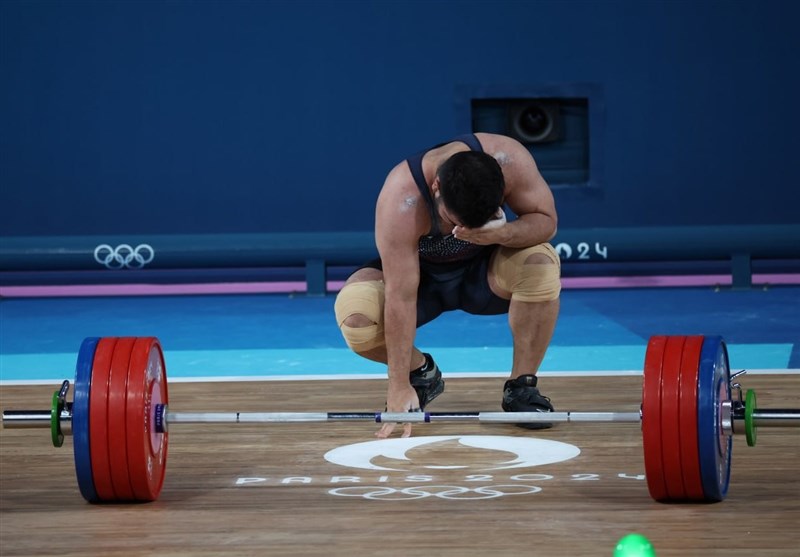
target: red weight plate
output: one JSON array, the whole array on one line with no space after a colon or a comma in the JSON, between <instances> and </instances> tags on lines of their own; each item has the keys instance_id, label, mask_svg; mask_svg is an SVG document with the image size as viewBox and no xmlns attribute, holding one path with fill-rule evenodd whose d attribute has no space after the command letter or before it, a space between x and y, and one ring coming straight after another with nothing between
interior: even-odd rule
<instances>
[{"instance_id":1,"label":"red weight plate","mask_svg":"<svg viewBox=\"0 0 800 557\"><path fill-rule=\"evenodd\" d=\"M156 337L137 338L131 355L128 376L127 405L127 438L128 462L132 487L136 500L151 501L157 498L162 488L166 466L168 439L167 433L157 433L155 426L155 410L157 404L168 404L166 371L161 347Z\"/></svg>"},{"instance_id":2,"label":"red weight plate","mask_svg":"<svg viewBox=\"0 0 800 557\"><path fill-rule=\"evenodd\" d=\"M135 499L131 485L127 456L126 402L127 398L127 383L131 353L136 339L131 337L118 338L112 362L109 385L108 406L108 445L112 484L118 500L128 500Z\"/></svg>"},{"instance_id":3,"label":"red weight plate","mask_svg":"<svg viewBox=\"0 0 800 557\"><path fill-rule=\"evenodd\" d=\"M700 462L698 446L698 374L700 362L700 357L704 340L704 336L691 336L686 338L681 365L680 400L680 434L682 469L686 498L693 500L705 500L700 469Z\"/></svg>"},{"instance_id":4,"label":"red weight plate","mask_svg":"<svg viewBox=\"0 0 800 557\"><path fill-rule=\"evenodd\" d=\"M661 424L661 372L663 355L667 339L665 336L654 336L649 339L645 357L642 404L642 429L645 471L648 489L652 498L659 501L667 498L666 482L664 476L662 459Z\"/></svg>"},{"instance_id":5,"label":"red weight plate","mask_svg":"<svg viewBox=\"0 0 800 557\"><path fill-rule=\"evenodd\" d=\"M107 441L108 437L108 426L107 417L109 378L113 355L117 339L112 337L99 339L92 364L92 372L89 396L89 445L91 457L92 474L98 501L112 501L117 499L112 484Z\"/></svg>"},{"instance_id":6,"label":"red weight plate","mask_svg":"<svg viewBox=\"0 0 800 557\"><path fill-rule=\"evenodd\" d=\"M681 450L680 396L681 388L681 364L686 336L670 336L667 340L663 356L661 380L661 424L662 458L663 471L669 500L684 500L686 496L683 480Z\"/></svg>"}]
</instances>

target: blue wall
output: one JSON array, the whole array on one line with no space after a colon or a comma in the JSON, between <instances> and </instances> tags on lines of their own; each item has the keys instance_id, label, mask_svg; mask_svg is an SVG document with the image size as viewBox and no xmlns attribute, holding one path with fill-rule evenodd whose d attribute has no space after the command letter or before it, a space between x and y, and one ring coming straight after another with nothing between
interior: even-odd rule
<instances>
[{"instance_id":1,"label":"blue wall","mask_svg":"<svg viewBox=\"0 0 800 557\"><path fill-rule=\"evenodd\" d=\"M410 153L464 131L460 91L485 87L511 90L584 82L602 90L602 144L592 148L602 155L603 172L597 188L555 188L562 227L800 223L800 144L798 3L791 1L572 1L534 2L495 0L464 2L272 1L205 1L1 2L0 7L0 235L56 235L246 233L372 229L375 197L389 168Z\"/></svg>"}]
</instances>

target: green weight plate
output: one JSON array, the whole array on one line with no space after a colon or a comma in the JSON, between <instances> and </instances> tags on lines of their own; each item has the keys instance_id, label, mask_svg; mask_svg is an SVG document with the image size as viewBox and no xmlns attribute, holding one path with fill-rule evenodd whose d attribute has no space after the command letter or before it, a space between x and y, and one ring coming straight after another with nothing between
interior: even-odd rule
<instances>
[{"instance_id":1,"label":"green weight plate","mask_svg":"<svg viewBox=\"0 0 800 557\"><path fill-rule=\"evenodd\" d=\"M62 447L64 438L60 425L60 415L62 410L62 406L60 403L60 391L56 390L53 395L51 410L51 436L54 447Z\"/></svg>"},{"instance_id":2,"label":"green weight plate","mask_svg":"<svg viewBox=\"0 0 800 557\"><path fill-rule=\"evenodd\" d=\"M753 415L756 409L756 394L754 390L749 390L746 392L745 407L745 429L747 445L753 448L756 444L757 436L757 429L754 422Z\"/></svg>"}]
</instances>

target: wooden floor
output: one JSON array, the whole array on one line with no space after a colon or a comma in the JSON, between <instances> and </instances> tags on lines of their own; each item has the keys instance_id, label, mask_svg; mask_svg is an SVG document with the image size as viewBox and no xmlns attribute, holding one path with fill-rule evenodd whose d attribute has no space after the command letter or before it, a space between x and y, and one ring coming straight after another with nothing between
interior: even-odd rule
<instances>
[{"instance_id":1,"label":"wooden floor","mask_svg":"<svg viewBox=\"0 0 800 557\"><path fill-rule=\"evenodd\" d=\"M398 472L346 468L323 459L326 452L345 445L373 440L376 423L235 425L172 425L166 482L158 502L132 505L90 505L80 497L75 479L71 438L59 450L51 446L49 430L3 430L0 439L0 555L160 555L231 555L498 556L502 555L593 556L611 555L617 539L634 530L650 537L660 556L800 556L800 429L761 428L756 448L748 448L742 437L735 437L730 491L726 501L716 504L660 504L650 500L645 483L639 424L594 425L563 424L534 436L576 445L582 452L572 460L532 468L485 471L508 457L480 449L458 450L454 441L413 450ZM172 411L372 411L383 398L383 381L363 381L170 384L170 406ZM641 400L640 377L544 378L541 385L560 410L636 411ZM429 410L499 410L500 379L448 379L446 392ZM800 408L800 381L797 376L747 376L744 386L756 389L760 406ZM415 426L414 435L477 435L530 436L534 434L508 424L444 423ZM2 409L48 409L54 387L3 387L0 391ZM454 462L466 468L429 468ZM436 496L450 492L453 500ZM378 500L363 497L371 491Z\"/></svg>"}]
</instances>

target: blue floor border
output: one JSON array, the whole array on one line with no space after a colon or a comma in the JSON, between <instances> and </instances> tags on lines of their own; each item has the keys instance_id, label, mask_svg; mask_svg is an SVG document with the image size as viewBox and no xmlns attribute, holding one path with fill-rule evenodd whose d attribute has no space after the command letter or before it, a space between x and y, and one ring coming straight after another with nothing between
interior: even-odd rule
<instances>
[{"instance_id":1,"label":"blue floor border","mask_svg":"<svg viewBox=\"0 0 800 557\"><path fill-rule=\"evenodd\" d=\"M385 366L359 358L347 349L264 349L260 350L218 350L164 351L170 379L223 380L228 377L247 378L281 377L288 380L325 377L333 379L340 377L385 377ZM588 373L595 374L642 373L645 345L624 346L593 346L575 347L551 346L540 369L541 374L556 373L564 375ZM68 353L48 354L0 354L0 384L49 381L56 383L74 376L75 355ZM512 355L509 347L486 347L470 348L433 347L432 351L445 375L473 376L509 374ZM728 346L732 370L746 369L769 370L776 373L789 371L794 346L786 344L766 344L740 345L732 344Z\"/></svg>"},{"instance_id":2,"label":"blue floor border","mask_svg":"<svg viewBox=\"0 0 800 557\"><path fill-rule=\"evenodd\" d=\"M333 316L334 296L248 295L229 295L21 299L0 299L0 382L70 379L74 374L75 354L85 336L157 336L162 342L171 378L354 376L385 376L385 367L358 357L346 347ZM629 372L641 371L647 339L652 335L719 334L729 343L732 369L791 370L800 368L800 286L742 290L706 288L575 290L562 292L561 311L553 338L540 371L544 373ZM420 349L433 354L444 373L507 373L511 368L513 342L506 316L474 316L452 311L419 329L416 340Z\"/></svg>"}]
</instances>

